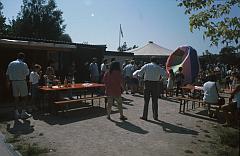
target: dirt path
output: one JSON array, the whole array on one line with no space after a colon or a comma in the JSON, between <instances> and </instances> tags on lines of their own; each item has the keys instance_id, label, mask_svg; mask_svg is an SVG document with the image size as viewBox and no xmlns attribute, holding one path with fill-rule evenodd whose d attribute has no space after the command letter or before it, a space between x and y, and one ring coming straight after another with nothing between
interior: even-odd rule
<instances>
[{"instance_id":1,"label":"dirt path","mask_svg":"<svg viewBox=\"0 0 240 156\"><path fill-rule=\"evenodd\" d=\"M119 120L119 116L115 107L112 116L113 121L107 120L105 114L105 110L97 107L69 112L66 117L60 116L36 116L30 119L30 122L23 122L17 123L13 121L9 121L8 131L14 134L21 134L21 138L29 142L38 144L52 150L46 155L61 156L80 156L153 156L191 156L216 155L216 151L212 149L212 145L216 144L216 134L214 129L216 128L217 122L207 117L203 108L198 108L194 111L190 111L185 115L178 113L179 105L178 103L159 99L159 121L152 120L152 115L151 102L149 109L149 121L145 121L138 119L142 115L143 103L143 98L140 96L124 95L124 112L128 119L127 121L123 122Z\"/></svg>"}]
</instances>

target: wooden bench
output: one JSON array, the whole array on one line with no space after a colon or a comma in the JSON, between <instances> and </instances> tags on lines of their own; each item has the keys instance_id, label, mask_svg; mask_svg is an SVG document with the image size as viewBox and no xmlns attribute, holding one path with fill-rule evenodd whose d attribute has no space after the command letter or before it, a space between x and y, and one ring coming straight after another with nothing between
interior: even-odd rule
<instances>
[{"instance_id":1,"label":"wooden bench","mask_svg":"<svg viewBox=\"0 0 240 156\"><path fill-rule=\"evenodd\" d=\"M106 101L107 96L103 95L105 96L98 96L90 97L78 98L80 99L67 100L55 101L54 104L56 106L62 108L62 112L65 112L63 111L67 108L66 107L68 108L68 105L73 104L78 104L84 101L87 102L85 101L91 100L92 102L92 107L93 105L93 100L99 100L99 108L100 106L100 100L103 99L105 100L105 108L106 110L106 105L107 99Z\"/></svg>"},{"instance_id":2,"label":"wooden bench","mask_svg":"<svg viewBox=\"0 0 240 156\"><path fill-rule=\"evenodd\" d=\"M203 104L204 103L203 100L190 98L188 97L173 97L173 99L180 101L180 104L179 113L183 112L181 113L185 113L185 107L188 111L188 102L192 102L192 109L195 109L195 103L198 103L199 104L199 108L201 103ZM186 107L187 104L187 109Z\"/></svg>"}]
</instances>

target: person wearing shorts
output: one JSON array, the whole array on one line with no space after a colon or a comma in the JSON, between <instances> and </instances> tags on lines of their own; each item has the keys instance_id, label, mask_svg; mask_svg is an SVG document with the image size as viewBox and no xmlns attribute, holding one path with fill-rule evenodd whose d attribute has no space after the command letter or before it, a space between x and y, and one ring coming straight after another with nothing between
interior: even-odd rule
<instances>
[{"instance_id":1,"label":"person wearing shorts","mask_svg":"<svg viewBox=\"0 0 240 156\"><path fill-rule=\"evenodd\" d=\"M15 119L20 119L18 118L26 119L32 116L26 112L26 104L28 93L28 88L26 78L29 74L29 69L26 63L23 62L25 55L24 53L19 53L17 59L17 60L10 62L7 69L6 76L7 74L8 83L9 87L11 84L12 88L12 91L14 99L15 107Z\"/></svg>"}]
</instances>

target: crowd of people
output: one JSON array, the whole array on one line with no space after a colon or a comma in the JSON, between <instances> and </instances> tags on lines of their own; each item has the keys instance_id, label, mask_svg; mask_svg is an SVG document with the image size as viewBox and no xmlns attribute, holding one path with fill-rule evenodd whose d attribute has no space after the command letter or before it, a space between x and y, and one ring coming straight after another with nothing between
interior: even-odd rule
<instances>
[{"instance_id":1,"label":"crowd of people","mask_svg":"<svg viewBox=\"0 0 240 156\"><path fill-rule=\"evenodd\" d=\"M185 85L184 81L185 77L181 66L175 74L171 68L167 73L165 70L159 63L158 58L152 57L149 63L138 64L133 60L125 60L124 64L122 65L113 58L108 63L108 60L103 60L102 64L98 64L97 58L93 58L91 63L89 65L90 81L96 83L105 83L105 92L108 97L107 118L110 120L111 108L115 100L118 104L121 120L125 120L128 118L123 115L121 94L125 92L125 94L131 93L133 96L143 88L144 102L143 114L140 118L147 121L148 115L148 109L150 98L152 98L153 119L158 120L158 98L169 93L170 96L178 96L183 94L181 86ZM218 103L220 88L229 89L231 93L230 103L221 107L225 115L227 124L231 124L231 119L236 118L240 108L240 88L239 90L240 80L239 76L240 74L239 68L232 66L228 66L221 64L217 64L215 65L207 65L206 70L201 70L193 85L202 86L203 94L203 100L208 106L208 110L209 116L212 116L210 105ZM8 78L9 86L11 83L13 95L16 105L15 114L15 118L29 118L31 115L27 113L26 108L27 98L29 94L27 81L29 75L29 80L31 100L32 105L37 104L39 96L38 89L40 82L43 81L47 85L54 85L62 82L57 77L53 65L50 64L46 69L45 75L42 73L41 66L36 63L30 72L26 63L24 63L24 53L19 53L17 60L10 62L6 74ZM74 83L74 77L76 70L73 63L73 68L69 74L70 78L65 77L64 82L70 79L71 83Z\"/></svg>"}]
</instances>

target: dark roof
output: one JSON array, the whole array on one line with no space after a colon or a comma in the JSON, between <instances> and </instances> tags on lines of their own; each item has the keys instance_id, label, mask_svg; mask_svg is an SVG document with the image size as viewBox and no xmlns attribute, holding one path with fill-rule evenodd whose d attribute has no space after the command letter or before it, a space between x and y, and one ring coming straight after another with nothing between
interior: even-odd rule
<instances>
[{"instance_id":1,"label":"dark roof","mask_svg":"<svg viewBox=\"0 0 240 156\"><path fill-rule=\"evenodd\" d=\"M54 40L43 39L37 38L24 37L14 36L1 35L0 38L1 39L17 40L23 41L36 42L52 43L59 44L64 44L83 46L95 46L93 47L97 46L106 48L106 45L93 45L89 44L77 43L62 41Z\"/></svg>"},{"instance_id":2,"label":"dark roof","mask_svg":"<svg viewBox=\"0 0 240 156\"><path fill-rule=\"evenodd\" d=\"M134 53L126 52L110 51L107 51L103 54L106 55L110 55L113 56L111 55L118 56L134 56Z\"/></svg>"}]
</instances>

